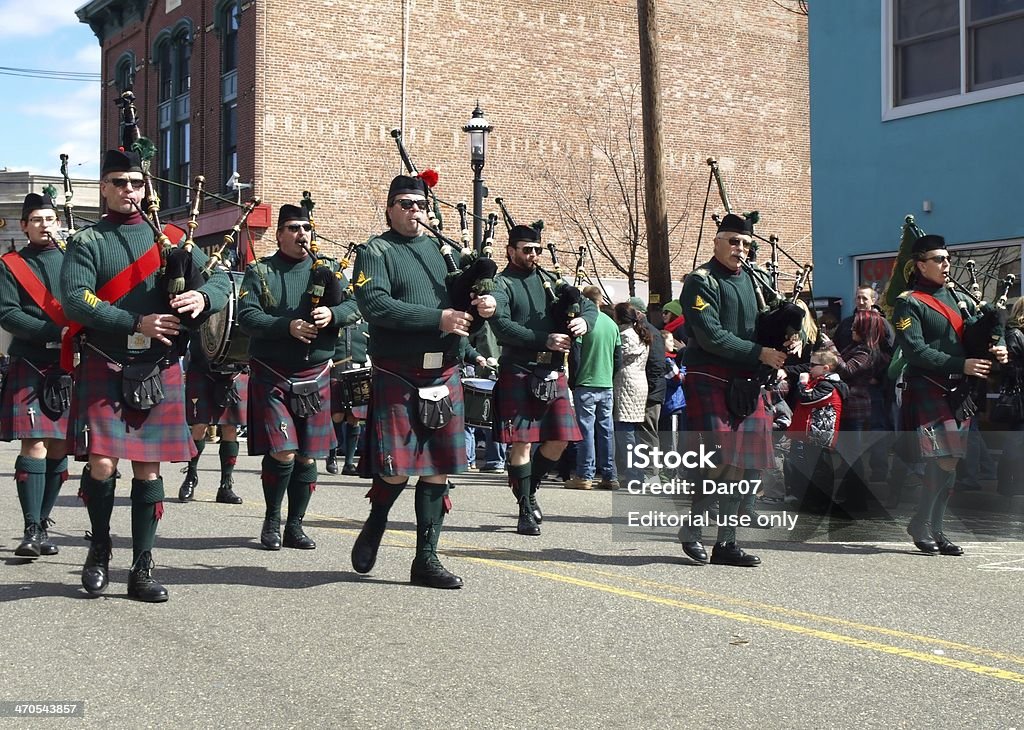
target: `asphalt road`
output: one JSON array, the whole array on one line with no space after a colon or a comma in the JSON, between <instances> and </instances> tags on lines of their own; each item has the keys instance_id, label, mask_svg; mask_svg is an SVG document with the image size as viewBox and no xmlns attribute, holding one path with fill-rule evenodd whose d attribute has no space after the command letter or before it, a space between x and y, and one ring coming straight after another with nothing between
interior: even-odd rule
<instances>
[{"instance_id":1,"label":"asphalt road","mask_svg":"<svg viewBox=\"0 0 1024 730\"><path fill-rule=\"evenodd\" d=\"M918 555L901 532L902 515L865 525L804 523L799 541L781 531L740 530L740 541L765 561L758 569L692 565L668 532L642 535L611 527L623 520L623 494L543 489L543 535L533 538L515 535L514 503L497 475L461 475L442 539L443 561L467 581L464 590L445 593L407 584L414 543L412 494L400 498L373 574L361 577L350 570L349 549L367 512L366 481L323 475L305 522L317 550L266 552L257 544L263 509L257 458L241 457L235 475L243 506L215 504L217 457L214 446L203 456L197 502L183 505L169 499L157 539L155 576L171 591L169 603L147 606L124 597L130 553L127 483L118 487L111 583L103 598L88 598L79 584L88 516L75 497L77 477L67 484L54 513L60 555L28 562L12 554L22 532L14 484L0 492L5 538L0 548L0 646L0 727L60 727L703 728L1024 728L1024 648L1020 631L1024 558L1021 525L1016 518L954 510L953 533L968 550L962 558ZM4 702L84 702L84 718L29 720ZM17 450L0 444L0 475L9 480ZM166 467L167 493L175 496L182 475Z\"/></svg>"}]
</instances>

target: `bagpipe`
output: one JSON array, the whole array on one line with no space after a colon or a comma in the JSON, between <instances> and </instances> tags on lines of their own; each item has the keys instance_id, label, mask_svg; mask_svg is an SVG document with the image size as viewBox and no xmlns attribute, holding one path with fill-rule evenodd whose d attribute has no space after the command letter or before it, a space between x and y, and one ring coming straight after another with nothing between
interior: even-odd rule
<instances>
[{"instance_id":1,"label":"bagpipe","mask_svg":"<svg viewBox=\"0 0 1024 730\"><path fill-rule=\"evenodd\" d=\"M410 174L423 180L429 202L428 211L429 223L420 220L419 224L435 239L447 269L445 283L452 306L458 311L470 311L473 296L482 296L493 291L497 265L493 258L493 240L496 218L492 213L484 220L485 226L484 239L479 252L473 250L467 224L467 205L461 202L453 206L459 213L462 243L457 242L443 234L439 205L443 202L433 190L440 178L435 171L429 169L419 172L404 146L401 129L391 129L391 135L395 142L404 165ZM453 253L455 249L459 249L459 260Z\"/></svg>"},{"instance_id":2,"label":"bagpipe","mask_svg":"<svg viewBox=\"0 0 1024 730\"><path fill-rule=\"evenodd\" d=\"M306 292L309 296L309 307L308 318L312 321L312 311L321 306L329 308L339 305L352 296L352 290L343 286L341 282L342 272L332 270L325 257L320 255L317 231L313 211L315 204L311 195L311 191L302 191L300 205L306 212L310 222L310 236L309 243L297 242L312 260L309 281ZM304 359L308 361L313 345L312 341L307 347Z\"/></svg>"},{"instance_id":3,"label":"bagpipe","mask_svg":"<svg viewBox=\"0 0 1024 730\"><path fill-rule=\"evenodd\" d=\"M547 299L547 313L555 326L553 332L567 335L569 322L580 313L581 292L578 288L564 280L557 256L557 249L553 241L545 244L552 260L552 268L550 272L538 265ZM517 225L509 212L502 198L498 197L495 201L501 211L504 222L509 232ZM544 224L541 219L529 225L537 232L538 242L542 241Z\"/></svg>"},{"instance_id":4,"label":"bagpipe","mask_svg":"<svg viewBox=\"0 0 1024 730\"><path fill-rule=\"evenodd\" d=\"M139 155L144 178L144 199L145 207L133 201L133 205L153 231L155 244L160 248L160 263L158 277L169 299L184 292L197 289L205 283L207 278L196 264L192 255L194 241L188 240L178 246L169 239L168 230L181 231L176 228L165 229L161 224L159 215L160 203L150 168L157 151L152 141L141 135L132 90L126 90L116 101L122 112L122 147ZM198 215L198 205L202 195L196 195L193 202L194 218ZM181 316L182 324L196 324L192 316ZM202 177L198 176L196 186L201 188Z\"/></svg>"}]
</instances>

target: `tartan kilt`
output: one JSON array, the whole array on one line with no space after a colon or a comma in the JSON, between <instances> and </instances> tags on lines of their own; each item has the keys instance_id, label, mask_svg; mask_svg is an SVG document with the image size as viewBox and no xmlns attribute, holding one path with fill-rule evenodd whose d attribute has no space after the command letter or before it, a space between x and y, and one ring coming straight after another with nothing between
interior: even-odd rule
<instances>
[{"instance_id":1,"label":"tartan kilt","mask_svg":"<svg viewBox=\"0 0 1024 730\"><path fill-rule=\"evenodd\" d=\"M248 400L248 374L243 372L219 373L203 370L192 370L185 375L186 391L186 411L188 425L242 425L246 423ZM214 393L215 380L222 378L233 378L240 398L237 404L227 407L218 406L215 402Z\"/></svg>"},{"instance_id":2,"label":"tartan kilt","mask_svg":"<svg viewBox=\"0 0 1024 730\"><path fill-rule=\"evenodd\" d=\"M419 476L462 473L468 468L465 444L464 397L458 365L435 369L409 368L405 362L386 360L374 360L371 397L359 465L360 475L365 477L406 475ZM444 384L449 388L453 411L452 419L444 427L433 430L425 428L418 421L416 390L402 378L419 387Z\"/></svg>"},{"instance_id":3,"label":"tartan kilt","mask_svg":"<svg viewBox=\"0 0 1024 730\"><path fill-rule=\"evenodd\" d=\"M318 379L321 407L318 412L305 418L296 417L290 409L288 381L273 373L267 365L256 359L250 361L247 446L249 456L288 451L295 451L304 456L315 459L326 458L337 444L330 409L330 380L328 374L329 363L289 372L282 367L271 366L280 373L295 381Z\"/></svg>"},{"instance_id":4,"label":"tartan kilt","mask_svg":"<svg viewBox=\"0 0 1024 730\"><path fill-rule=\"evenodd\" d=\"M917 439L910 438L904 446L908 448L907 457L928 458L949 456L959 458L965 456L971 419L958 424L946 397L946 392L942 386L923 376L911 376L906 378L906 389L902 395L901 418L904 430L917 434ZM942 382L942 376L937 376L935 380ZM962 384L966 387L968 383L962 380Z\"/></svg>"},{"instance_id":5,"label":"tartan kilt","mask_svg":"<svg viewBox=\"0 0 1024 730\"><path fill-rule=\"evenodd\" d=\"M345 374L351 372L358 373L369 372L369 368L349 368L344 365L335 365L331 370L330 386L331 392L331 414L350 414L354 417L361 420L366 418L368 409L366 405L350 407L346 405L345 390L343 386Z\"/></svg>"},{"instance_id":6,"label":"tartan kilt","mask_svg":"<svg viewBox=\"0 0 1024 730\"><path fill-rule=\"evenodd\" d=\"M692 448L702 433L719 445L722 463L748 469L765 469L774 467L774 453L771 416L766 406L763 387L759 405L752 414L741 420L736 420L727 409L727 392L729 379L751 377L754 373L704 365L687 370L684 385L686 398L687 448Z\"/></svg>"},{"instance_id":7,"label":"tartan kilt","mask_svg":"<svg viewBox=\"0 0 1024 730\"><path fill-rule=\"evenodd\" d=\"M501 443L536 443L548 441L578 441L582 438L576 419L574 407L570 399L567 377L563 371L559 373L556 398L546 403L535 398L530 389L531 372L512 366L502 367L495 389L495 438Z\"/></svg>"},{"instance_id":8,"label":"tartan kilt","mask_svg":"<svg viewBox=\"0 0 1024 730\"><path fill-rule=\"evenodd\" d=\"M184 387L181 367L176 359L161 369L164 400L146 412L122 407L121 367L88 347L82 351L80 364L75 373L75 396L72 400L69 437L77 461L85 461L90 453L142 462L186 462L197 454L185 418Z\"/></svg>"},{"instance_id":9,"label":"tartan kilt","mask_svg":"<svg viewBox=\"0 0 1024 730\"><path fill-rule=\"evenodd\" d=\"M24 358L12 357L7 374L4 379L0 401L0 441L10 441L24 439L66 439L68 427L68 411L54 417L41 407L40 398L44 377L52 372L63 372L57 364L36 368Z\"/></svg>"}]
</instances>

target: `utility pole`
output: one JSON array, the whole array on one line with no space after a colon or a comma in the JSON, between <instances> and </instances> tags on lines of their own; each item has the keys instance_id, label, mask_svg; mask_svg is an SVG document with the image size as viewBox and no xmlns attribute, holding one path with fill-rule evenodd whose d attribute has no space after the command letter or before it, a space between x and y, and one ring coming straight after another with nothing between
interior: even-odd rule
<instances>
[{"instance_id":1,"label":"utility pole","mask_svg":"<svg viewBox=\"0 0 1024 730\"><path fill-rule=\"evenodd\" d=\"M668 238L668 218L664 185L663 161L662 117L658 55L656 0L637 0L643 130L646 213L645 217L648 257L649 303L659 307L671 299L671 278Z\"/></svg>"}]
</instances>

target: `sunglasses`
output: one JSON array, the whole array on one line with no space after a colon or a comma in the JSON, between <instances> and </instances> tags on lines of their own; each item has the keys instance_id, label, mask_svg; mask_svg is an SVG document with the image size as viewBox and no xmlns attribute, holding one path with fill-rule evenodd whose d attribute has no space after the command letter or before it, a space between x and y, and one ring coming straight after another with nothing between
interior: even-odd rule
<instances>
[{"instance_id":1,"label":"sunglasses","mask_svg":"<svg viewBox=\"0 0 1024 730\"><path fill-rule=\"evenodd\" d=\"M130 183L133 188L137 190L143 188L145 184L145 179L124 178L120 177L118 178L110 178L106 181L119 189L123 189Z\"/></svg>"},{"instance_id":2,"label":"sunglasses","mask_svg":"<svg viewBox=\"0 0 1024 730\"><path fill-rule=\"evenodd\" d=\"M289 232L296 233L300 231L300 229L306 232L310 232L312 228L311 224L307 223L299 224L295 223L293 224L288 224L284 226Z\"/></svg>"},{"instance_id":3,"label":"sunglasses","mask_svg":"<svg viewBox=\"0 0 1024 730\"><path fill-rule=\"evenodd\" d=\"M752 242L738 237L733 237L728 239L729 245L741 246L747 249L751 248Z\"/></svg>"},{"instance_id":4,"label":"sunglasses","mask_svg":"<svg viewBox=\"0 0 1024 730\"><path fill-rule=\"evenodd\" d=\"M928 257L922 260L928 261L932 261L941 264L950 261L950 256L946 255L936 255L934 256Z\"/></svg>"},{"instance_id":5,"label":"sunglasses","mask_svg":"<svg viewBox=\"0 0 1024 730\"><path fill-rule=\"evenodd\" d=\"M540 254L542 251L542 247L538 245L527 245L520 248L523 253L528 254L534 253L535 254Z\"/></svg>"},{"instance_id":6,"label":"sunglasses","mask_svg":"<svg viewBox=\"0 0 1024 730\"><path fill-rule=\"evenodd\" d=\"M417 207L421 210L427 210L428 206L428 201L424 199L402 199L395 201L402 209L407 211Z\"/></svg>"}]
</instances>

